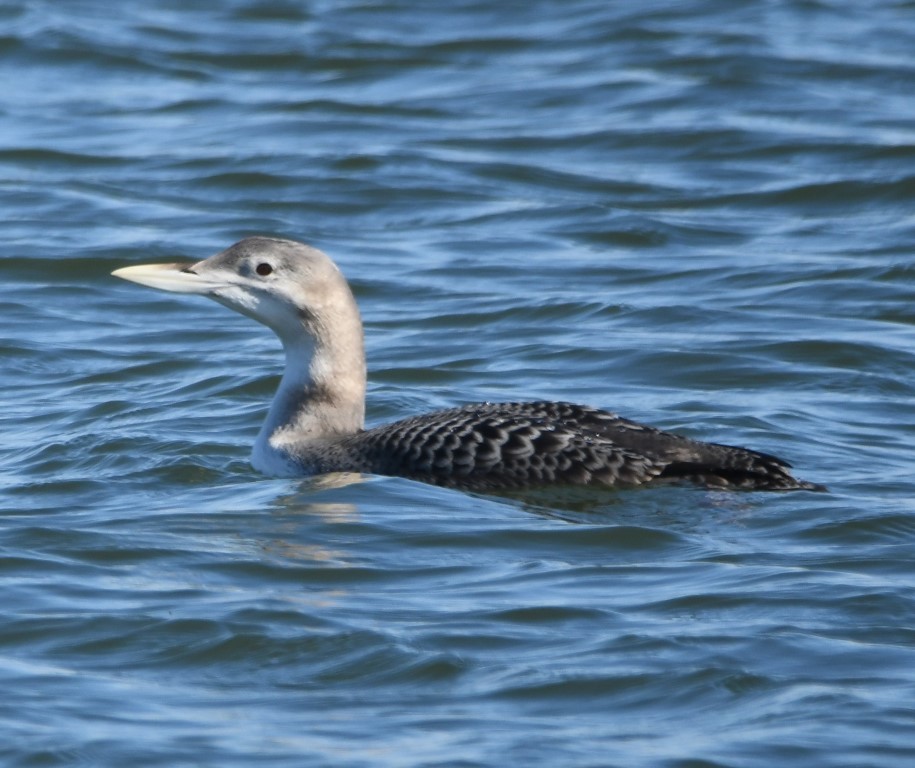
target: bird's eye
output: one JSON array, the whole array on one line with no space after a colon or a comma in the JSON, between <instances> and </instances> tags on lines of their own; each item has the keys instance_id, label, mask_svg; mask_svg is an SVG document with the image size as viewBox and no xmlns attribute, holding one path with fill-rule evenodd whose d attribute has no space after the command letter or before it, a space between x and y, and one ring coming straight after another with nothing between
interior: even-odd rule
<instances>
[{"instance_id":1,"label":"bird's eye","mask_svg":"<svg viewBox=\"0 0 915 768\"><path fill-rule=\"evenodd\" d=\"M270 275L273 271L273 267L268 263L259 263L256 268L256 273L261 276L266 276Z\"/></svg>"}]
</instances>

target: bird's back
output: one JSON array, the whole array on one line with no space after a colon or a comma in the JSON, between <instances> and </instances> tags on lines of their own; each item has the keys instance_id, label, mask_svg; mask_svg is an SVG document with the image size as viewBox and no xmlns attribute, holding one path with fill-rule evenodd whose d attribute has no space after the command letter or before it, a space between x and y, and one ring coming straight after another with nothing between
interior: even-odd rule
<instances>
[{"instance_id":1,"label":"bird's back","mask_svg":"<svg viewBox=\"0 0 915 768\"><path fill-rule=\"evenodd\" d=\"M561 402L529 402L470 405L405 419L343 438L327 456L332 466L324 464L322 470L344 469L411 478L444 486L486 491L555 485L610 487L636 486L655 481L688 481L712 487L770 490L817 488L790 476L789 464L773 456L735 447L701 442L639 424L602 410Z\"/></svg>"}]
</instances>

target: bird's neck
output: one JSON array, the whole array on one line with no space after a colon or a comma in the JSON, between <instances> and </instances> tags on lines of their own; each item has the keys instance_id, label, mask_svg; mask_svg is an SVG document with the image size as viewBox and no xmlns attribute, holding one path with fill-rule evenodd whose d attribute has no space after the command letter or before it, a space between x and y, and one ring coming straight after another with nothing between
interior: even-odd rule
<instances>
[{"instance_id":1,"label":"bird's neck","mask_svg":"<svg viewBox=\"0 0 915 768\"><path fill-rule=\"evenodd\" d=\"M282 338L286 357L284 373L256 442L252 462L257 469L273 475L300 474L302 469L295 466L295 456L300 456L307 446L333 440L361 431L364 426L366 375L361 324L352 333L325 340L317 340L313 334L300 332L289 338Z\"/></svg>"}]
</instances>

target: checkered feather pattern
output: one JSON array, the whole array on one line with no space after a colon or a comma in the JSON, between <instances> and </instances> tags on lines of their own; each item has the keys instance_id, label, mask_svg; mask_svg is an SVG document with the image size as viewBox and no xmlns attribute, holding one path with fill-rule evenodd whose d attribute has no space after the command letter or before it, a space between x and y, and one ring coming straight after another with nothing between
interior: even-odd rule
<instances>
[{"instance_id":1,"label":"checkered feather pattern","mask_svg":"<svg viewBox=\"0 0 915 768\"><path fill-rule=\"evenodd\" d=\"M321 471L350 470L405 477L443 486L483 491L554 485L629 487L655 482L686 481L710 487L769 490L816 489L815 485L792 478L788 463L769 455L737 447L705 443L643 425L599 409L562 402L529 402L469 405L410 418L348 436L334 446L324 446L314 458Z\"/></svg>"}]
</instances>

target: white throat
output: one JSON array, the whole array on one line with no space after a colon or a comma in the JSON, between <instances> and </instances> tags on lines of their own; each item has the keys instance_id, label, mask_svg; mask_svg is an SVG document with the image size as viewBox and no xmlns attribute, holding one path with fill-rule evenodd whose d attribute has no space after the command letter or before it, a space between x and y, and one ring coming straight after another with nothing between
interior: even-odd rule
<instances>
[{"instance_id":1,"label":"white throat","mask_svg":"<svg viewBox=\"0 0 915 768\"><path fill-rule=\"evenodd\" d=\"M284 346L286 360L283 375L253 447L251 462L255 469L265 474L276 476L292 476L301 472L284 447L291 435L283 435L284 431L289 432L295 423L297 412L313 387L310 369L314 361L315 343L310 337L302 336L293 344Z\"/></svg>"},{"instance_id":2,"label":"white throat","mask_svg":"<svg viewBox=\"0 0 915 768\"><path fill-rule=\"evenodd\" d=\"M365 375L363 358L354 371L350 360L341 359L332 345L319 344L309 334L301 333L294 338L285 340L284 346L286 361L282 378L254 445L251 460L255 469L271 476L301 476L303 470L314 471L302 462L308 454L308 448L339 437L357 432L363 428Z\"/></svg>"}]
</instances>

